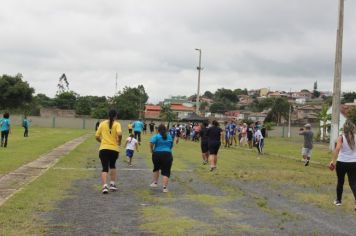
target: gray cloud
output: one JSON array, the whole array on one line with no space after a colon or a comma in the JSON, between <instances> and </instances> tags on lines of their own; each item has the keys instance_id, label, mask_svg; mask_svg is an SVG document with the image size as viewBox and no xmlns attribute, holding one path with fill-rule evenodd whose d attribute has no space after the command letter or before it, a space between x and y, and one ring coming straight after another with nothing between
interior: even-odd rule
<instances>
[{"instance_id":1,"label":"gray cloud","mask_svg":"<svg viewBox=\"0 0 356 236\"><path fill-rule=\"evenodd\" d=\"M88 94L111 96L114 92L115 75L118 71L120 87L143 84L148 92L151 101L157 102L167 96L179 94L188 95L196 92L197 75L196 68L198 55L194 48L198 47L203 49L203 57L202 90L214 90L221 87L235 88L240 87L254 88L265 87L282 90L311 88L313 81L318 80L321 90L331 90L332 85L337 18L337 1L326 0L270 0L224 0L220 1L200 0L166 1L162 0L140 1L136 0L110 1L89 0L85 1L56 0L52 1L39 0L30 1L11 0L3 3L0 12L0 73L12 74L23 73L26 80L39 92L54 96L58 78L64 72L68 75L71 89L83 95ZM351 44L356 41L356 28L352 24L356 19L356 15L352 13L356 6L355 1L346 1L343 88L347 90L356 90L355 68L356 54Z\"/></svg>"}]
</instances>

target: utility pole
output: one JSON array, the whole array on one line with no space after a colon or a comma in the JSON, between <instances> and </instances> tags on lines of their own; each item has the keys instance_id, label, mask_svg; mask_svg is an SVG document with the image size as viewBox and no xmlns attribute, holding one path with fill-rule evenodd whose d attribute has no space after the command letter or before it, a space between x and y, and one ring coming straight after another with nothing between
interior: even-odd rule
<instances>
[{"instance_id":1,"label":"utility pole","mask_svg":"<svg viewBox=\"0 0 356 236\"><path fill-rule=\"evenodd\" d=\"M331 131L330 138L330 142L329 146L330 150L334 150L336 141L339 134L340 109L341 93L341 88L342 66L342 58L343 36L344 14L344 0L339 0L338 26L337 33L336 45L335 66L334 76L333 95L332 110Z\"/></svg>"},{"instance_id":2,"label":"utility pole","mask_svg":"<svg viewBox=\"0 0 356 236\"><path fill-rule=\"evenodd\" d=\"M198 73L198 85L197 89L196 106L196 112L197 114L201 113L199 111L200 103L199 105L200 95L200 77L202 68L201 67L201 60L202 50L200 49L194 49L198 51L199 51L199 66L197 67Z\"/></svg>"},{"instance_id":3,"label":"utility pole","mask_svg":"<svg viewBox=\"0 0 356 236\"><path fill-rule=\"evenodd\" d=\"M115 88L115 96L117 94L118 90L118 74L116 71L116 75Z\"/></svg>"},{"instance_id":4,"label":"utility pole","mask_svg":"<svg viewBox=\"0 0 356 236\"><path fill-rule=\"evenodd\" d=\"M291 114L292 106L293 105L289 104L289 113L288 128L288 138L292 137L291 136Z\"/></svg>"}]
</instances>

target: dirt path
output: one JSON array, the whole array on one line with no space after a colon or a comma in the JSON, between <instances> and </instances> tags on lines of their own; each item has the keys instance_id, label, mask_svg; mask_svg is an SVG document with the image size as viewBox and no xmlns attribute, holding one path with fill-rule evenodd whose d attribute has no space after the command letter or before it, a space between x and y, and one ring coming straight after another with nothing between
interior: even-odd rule
<instances>
[{"instance_id":1,"label":"dirt path","mask_svg":"<svg viewBox=\"0 0 356 236\"><path fill-rule=\"evenodd\" d=\"M99 161L96 169L92 170L95 177L76 182L70 192L71 198L58 203L56 210L42 217L48 220L49 235L170 235L171 230L177 227L176 235L353 235L356 230L355 216L338 210L328 211L307 203L301 204L293 200L287 195L265 182L255 182L240 180L225 183L223 186L209 183L198 177L195 172L187 171L174 172L171 181L169 194L163 194L159 189L153 190L148 187L151 177L151 171L146 165L145 159L139 156L136 160L136 166L130 169L121 160L119 164L119 191L105 196L100 193L100 174ZM146 210L152 210L163 214L161 218L161 224L156 225L150 220L150 216L145 215ZM169 211L170 220L162 213ZM196 167L196 169L202 171L204 167ZM220 169L215 175L223 174ZM207 176L213 174L206 171ZM177 231L183 227L184 231ZM190 226L189 222L194 222ZM293 190L293 186L289 187Z\"/></svg>"},{"instance_id":2,"label":"dirt path","mask_svg":"<svg viewBox=\"0 0 356 236\"><path fill-rule=\"evenodd\" d=\"M90 135L88 134L72 140L54 149L50 152L46 154L42 155L37 159L31 162L20 167L14 171L4 175L0 176L0 206L3 204L17 192L21 190L23 186L24 186L33 181L40 176L57 162L59 158L67 154L88 138Z\"/></svg>"}]
</instances>

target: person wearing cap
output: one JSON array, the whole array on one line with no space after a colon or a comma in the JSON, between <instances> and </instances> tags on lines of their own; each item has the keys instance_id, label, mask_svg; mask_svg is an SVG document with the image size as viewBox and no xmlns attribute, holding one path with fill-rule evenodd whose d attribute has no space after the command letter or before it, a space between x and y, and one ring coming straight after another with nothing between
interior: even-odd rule
<instances>
[{"instance_id":1,"label":"person wearing cap","mask_svg":"<svg viewBox=\"0 0 356 236\"><path fill-rule=\"evenodd\" d=\"M311 129L311 125L309 124L304 125L305 129L300 127L300 130L299 135L303 135L304 137L304 145L302 149L302 154L305 164L305 166L308 166L311 158L313 146L313 135L314 135Z\"/></svg>"}]
</instances>

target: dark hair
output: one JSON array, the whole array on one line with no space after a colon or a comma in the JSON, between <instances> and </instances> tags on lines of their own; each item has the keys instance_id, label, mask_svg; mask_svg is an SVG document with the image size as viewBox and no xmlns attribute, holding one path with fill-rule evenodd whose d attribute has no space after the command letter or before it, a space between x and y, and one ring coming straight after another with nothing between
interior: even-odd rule
<instances>
[{"instance_id":1,"label":"dark hair","mask_svg":"<svg viewBox=\"0 0 356 236\"><path fill-rule=\"evenodd\" d=\"M3 117L7 119L10 117L10 114L7 112L3 114Z\"/></svg>"},{"instance_id":2,"label":"dark hair","mask_svg":"<svg viewBox=\"0 0 356 236\"><path fill-rule=\"evenodd\" d=\"M111 110L110 110L108 114L109 118L109 129L111 129L114 121L115 120L117 115L117 111L113 109Z\"/></svg>"},{"instance_id":3,"label":"dark hair","mask_svg":"<svg viewBox=\"0 0 356 236\"><path fill-rule=\"evenodd\" d=\"M209 125L210 124L206 121L205 121L201 124L205 127L208 127Z\"/></svg>"},{"instance_id":4,"label":"dark hair","mask_svg":"<svg viewBox=\"0 0 356 236\"><path fill-rule=\"evenodd\" d=\"M165 141L167 138L167 129L165 125L164 124L160 124L158 128L158 132L162 137Z\"/></svg>"},{"instance_id":5,"label":"dark hair","mask_svg":"<svg viewBox=\"0 0 356 236\"><path fill-rule=\"evenodd\" d=\"M212 125L218 127L219 125L219 123L215 120L213 120L212 123Z\"/></svg>"},{"instance_id":6,"label":"dark hair","mask_svg":"<svg viewBox=\"0 0 356 236\"><path fill-rule=\"evenodd\" d=\"M356 128L352 121L348 119L345 123L343 129L343 131L345 135L347 142L349 146L352 150L355 150L356 142L355 143L355 138Z\"/></svg>"}]
</instances>

